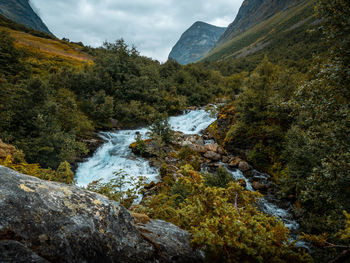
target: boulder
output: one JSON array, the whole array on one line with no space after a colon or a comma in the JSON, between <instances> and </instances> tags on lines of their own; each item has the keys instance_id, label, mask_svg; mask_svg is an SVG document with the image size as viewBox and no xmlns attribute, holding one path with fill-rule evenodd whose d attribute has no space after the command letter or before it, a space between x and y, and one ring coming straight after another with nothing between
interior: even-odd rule
<instances>
[{"instance_id":1,"label":"boulder","mask_svg":"<svg viewBox=\"0 0 350 263\"><path fill-rule=\"evenodd\" d=\"M219 146L217 150L218 153L222 155L226 154L225 150L220 146Z\"/></svg>"},{"instance_id":2,"label":"boulder","mask_svg":"<svg viewBox=\"0 0 350 263\"><path fill-rule=\"evenodd\" d=\"M221 159L221 155L216 153L213 151L207 151L204 155L204 157L213 161L219 161Z\"/></svg>"},{"instance_id":3,"label":"boulder","mask_svg":"<svg viewBox=\"0 0 350 263\"><path fill-rule=\"evenodd\" d=\"M211 151L217 153L218 151L219 145L214 143L210 144L205 145L205 146L207 150L207 151Z\"/></svg>"},{"instance_id":4,"label":"boulder","mask_svg":"<svg viewBox=\"0 0 350 263\"><path fill-rule=\"evenodd\" d=\"M239 163L243 160L238 157L234 157L230 160L229 165L229 166L233 168L237 168L239 164Z\"/></svg>"},{"instance_id":5,"label":"boulder","mask_svg":"<svg viewBox=\"0 0 350 263\"><path fill-rule=\"evenodd\" d=\"M205 146L195 144L191 144L190 147L193 151L195 151L199 153L205 153L207 150Z\"/></svg>"},{"instance_id":6,"label":"boulder","mask_svg":"<svg viewBox=\"0 0 350 263\"><path fill-rule=\"evenodd\" d=\"M254 189L259 191L263 191L267 190L267 186L259 182L255 181L252 183L253 190Z\"/></svg>"},{"instance_id":7,"label":"boulder","mask_svg":"<svg viewBox=\"0 0 350 263\"><path fill-rule=\"evenodd\" d=\"M11 263L9 262L18 263L49 263L49 261L48 261L34 253L33 251L21 243L17 241L11 240L1 240L0 243L0 262L6 262Z\"/></svg>"},{"instance_id":8,"label":"boulder","mask_svg":"<svg viewBox=\"0 0 350 263\"><path fill-rule=\"evenodd\" d=\"M228 163L229 161L230 160L228 156L223 156L222 159L223 164L224 163Z\"/></svg>"},{"instance_id":9,"label":"boulder","mask_svg":"<svg viewBox=\"0 0 350 263\"><path fill-rule=\"evenodd\" d=\"M249 171L251 168L248 163L244 161L240 161L238 165L238 169L243 172Z\"/></svg>"},{"instance_id":10,"label":"boulder","mask_svg":"<svg viewBox=\"0 0 350 263\"><path fill-rule=\"evenodd\" d=\"M203 260L199 252L191 250L189 239L189 233L169 223L157 220L135 220L128 210L118 203L110 200L103 196L75 186L51 182L18 173L0 165L0 262L132 262L202 262Z\"/></svg>"},{"instance_id":11,"label":"boulder","mask_svg":"<svg viewBox=\"0 0 350 263\"><path fill-rule=\"evenodd\" d=\"M190 142L190 143L199 145L204 146L204 142L203 138L199 135L185 135L184 138L185 138L185 142Z\"/></svg>"}]
</instances>

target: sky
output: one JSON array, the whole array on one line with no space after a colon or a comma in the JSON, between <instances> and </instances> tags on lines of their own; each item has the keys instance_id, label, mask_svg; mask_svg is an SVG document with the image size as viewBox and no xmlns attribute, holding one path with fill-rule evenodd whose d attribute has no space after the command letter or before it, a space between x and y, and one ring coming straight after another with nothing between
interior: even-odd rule
<instances>
[{"instance_id":1,"label":"sky","mask_svg":"<svg viewBox=\"0 0 350 263\"><path fill-rule=\"evenodd\" d=\"M195 21L203 21L218 26L226 27L233 21L243 1L244 0L30 0L32 7L36 11L53 34L60 38L64 37L76 42L80 41L87 45L95 47L101 46L104 41L114 42L116 40L123 38L129 46L134 45L141 54L158 60L165 63L172 48L180 38L181 34L191 26Z\"/></svg>"}]
</instances>

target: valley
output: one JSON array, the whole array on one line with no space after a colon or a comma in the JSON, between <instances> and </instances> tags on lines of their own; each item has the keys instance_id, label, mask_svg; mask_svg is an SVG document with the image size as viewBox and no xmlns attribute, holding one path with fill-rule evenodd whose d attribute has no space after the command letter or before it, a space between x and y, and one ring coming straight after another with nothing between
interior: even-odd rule
<instances>
[{"instance_id":1,"label":"valley","mask_svg":"<svg viewBox=\"0 0 350 263\"><path fill-rule=\"evenodd\" d=\"M123 38L94 47L54 36L26 0L0 1L0 206L3 213L0 217L0 262L151 262L269 262L273 263L306 262L347 262L350 254L350 161L349 157L350 103L350 6L348 1L305 0L244 0L234 20L226 28L198 21L183 33L164 63L146 56Z\"/></svg>"}]
</instances>

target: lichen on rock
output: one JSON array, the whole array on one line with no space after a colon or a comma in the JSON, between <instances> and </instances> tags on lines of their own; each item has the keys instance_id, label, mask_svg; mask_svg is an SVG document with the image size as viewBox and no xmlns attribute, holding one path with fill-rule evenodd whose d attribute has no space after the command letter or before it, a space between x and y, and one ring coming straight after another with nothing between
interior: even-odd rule
<instances>
[{"instance_id":1,"label":"lichen on rock","mask_svg":"<svg viewBox=\"0 0 350 263\"><path fill-rule=\"evenodd\" d=\"M156 220L143 220L136 222L133 216L122 206L118 203L110 200L103 196L74 186L51 182L18 173L8 168L0 166L0 252L7 250L8 252L0 254L0 262L191 262L201 262L202 258L198 252L192 250L189 240L189 233L171 224Z\"/></svg>"}]
</instances>

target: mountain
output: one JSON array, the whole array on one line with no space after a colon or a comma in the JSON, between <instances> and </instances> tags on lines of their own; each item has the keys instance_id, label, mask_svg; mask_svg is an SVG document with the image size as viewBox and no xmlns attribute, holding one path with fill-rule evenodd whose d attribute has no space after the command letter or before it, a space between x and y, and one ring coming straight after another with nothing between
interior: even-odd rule
<instances>
[{"instance_id":1,"label":"mountain","mask_svg":"<svg viewBox=\"0 0 350 263\"><path fill-rule=\"evenodd\" d=\"M243 32L249 28L261 22L274 15L278 12L283 10L287 8L292 4L298 1L292 0L245 0L242 4L238 13L233 23L230 24L227 29L224 33L219 39L218 44L226 41L239 34Z\"/></svg>"},{"instance_id":2,"label":"mountain","mask_svg":"<svg viewBox=\"0 0 350 263\"><path fill-rule=\"evenodd\" d=\"M279 63L283 60L288 64L300 61L311 61L313 52L325 50L324 42L320 41L322 35L318 24L321 22L313 16L315 0L306 0L302 1L298 0L246 0L243 3L235 20L230 25L218 41L215 46L203 59L207 61L239 61L240 65L234 65L243 68L247 65L252 69L259 63L265 54L274 62Z\"/></svg>"},{"instance_id":3,"label":"mountain","mask_svg":"<svg viewBox=\"0 0 350 263\"><path fill-rule=\"evenodd\" d=\"M170 54L169 53L169 58L177 61L181 64L187 64L199 61L204 55L214 47L217 41L227 28L214 26L200 21L194 23L189 29L184 32L179 40L173 48Z\"/></svg>"},{"instance_id":4,"label":"mountain","mask_svg":"<svg viewBox=\"0 0 350 263\"><path fill-rule=\"evenodd\" d=\"M34 11L29 3L29 0L0 0L0 14L1 14L9 19L32 29L52 35L50 31L38 15Z\"/></svg>"}]
</instances>

